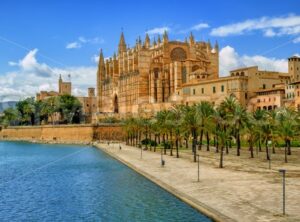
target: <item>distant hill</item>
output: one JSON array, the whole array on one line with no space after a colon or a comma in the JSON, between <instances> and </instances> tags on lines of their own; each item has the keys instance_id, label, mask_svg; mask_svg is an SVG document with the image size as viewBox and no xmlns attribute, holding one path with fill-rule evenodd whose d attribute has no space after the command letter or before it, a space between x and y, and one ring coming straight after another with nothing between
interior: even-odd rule
<instances>
[{"instance_id":1,"label":"distant hill","mask_svg":"<svg viewBox=\"0 0 300 222\"><path fill-rule=\"evenodd\" d=\"M8 101L6 102L0 102L0 113L1 113L6 109L11 107L14 108L17 102L18 101Z\"/></svg>"}]
</instances>

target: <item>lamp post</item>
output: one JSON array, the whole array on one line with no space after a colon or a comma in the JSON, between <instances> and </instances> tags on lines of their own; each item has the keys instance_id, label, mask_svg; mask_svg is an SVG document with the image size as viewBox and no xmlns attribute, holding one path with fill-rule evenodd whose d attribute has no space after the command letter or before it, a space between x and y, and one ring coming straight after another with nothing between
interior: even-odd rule
<instances>
[{"instance_id":1,"label":"lamp post","mask_svg":"<svg viewBox=\"0 0 300 222\"><path fill-rule=\"evenodd\" d=\"M142 149L142 145L140 145L141 152L140 155L141 160L142 158L143 150Z\"/></svg>"},{"instance_id":2,"label":"lamp post","mask_svg":"<svg viewBox=\"0 0 300 222\"><path fill-rule=\"evenodd\" d=\"M200 155L198 154L197 153L198 167L198 182L200 182L200 163L199 159Z\"/></svg>"},{"instance_id":3,"label":"lamp post","mask_svg":"<svg viewBox=\"0 0 300 222\"><path fill-rule=\"evenodd\" d=\"M283 215L285 215L285 178L286 170L284 169L280 169L279 172L282 173L282 185L283 191L282 190L283 199L283 203L282 201L283 205Z\"/></svg>"}]
</instances>

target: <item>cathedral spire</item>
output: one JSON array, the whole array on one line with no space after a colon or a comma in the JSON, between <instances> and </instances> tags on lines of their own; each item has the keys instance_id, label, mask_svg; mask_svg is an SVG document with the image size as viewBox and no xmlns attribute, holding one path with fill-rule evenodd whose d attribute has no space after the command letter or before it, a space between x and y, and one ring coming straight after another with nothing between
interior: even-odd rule
<instances>
[{"instance_id":1,"label":"cathedral spire","mask_svg":"<svg viewBox=\"0 0 300 222\"><path fill-rule=\"evenodd\" d=\"M164 30L163 39L163 43L168 43L168 35L166 30Z\"/></svg>"},{"instance_id":2,"label":"cathedral spire","mask_svg":"<svg viewBox=\"0 0 300 222\"><path fill-rule=\"evenodd\" d=\"M190 41L190 45L193 45L195 42L194 37L192 32L191 31L189 39Z\"/></svg>"},{"instance_id":3,"label":"cathedral spire","mask_svg":"<svg viewBox=\"0 0 300 222\"><path fill-rule=\"evenodd\" d=\"M98 67L98 71L101 76L104 76L105 74L105 66L103 53L101 48L100 52L99 61Z\"/></svg>"},{"instance_id":4,"label":"cathedral spire","mask_svg":"<svg viewBox=\"0 0 300 222\"><path fill-rule=\"evenodd\" d=\"M102 48L100 51L99 62L99 66L104 64L104 58Z\"/></svg>"},{"instance_id":5,"label":"cathedral spire","mask_svg":"<svg viewBox=\"0 0 300 222\"><path fill-rule=\"evenodd\" d=\"M153 42L153 46L156 46L156 40L154 36Z\"/></svg>"},{"instance_id":6,"label":"cathedral spire","mask_svg":"<svg viewBox=\"0 0 300 222\"><path fill-rule=\"evenodd\" d=\"M144 44L145 48L149 48L150 46L150 39L148 33L146 33L145 41Z\"/></svg>"},{"instance_id":7,"label":"cathedral spire","mask_svg":"<svg viewBox=\"0 0 300 222\"><path fill-rule=\"evenodd\" d=\"M126 51L126 44L124 36L123 31L121 33L118 49L118 53L121 54Z\"/></svg>"},{"instance_id":8,"label":"cathedral spire","mask_svg":"<svg viewBox=\"0 0 300 222\"><path fill-rule=\"evenodd\" d=\"M158 41L157 39L158 46L161 42L161 39L159 34L158 37Z\"/></svg>"},{"instance_id":9,"label":"cathedral spire","mask_svg":"<svg viewBox=\"0 0 300 222\"><path fill-rule=\"evenodd\" d=\"M217 40L214 47L214 51L216 52L219 52L219 45Z\"/></svg>"},{"instance_id":10,"label":"cathedral spire","mask_svg":"<svg viewBox=\"0 0 300 222\"><path fill-rule=\"evenodd\" d=\"M219 46L217 41L216 40L214 48L217 53L219 50Z\"/></svg>"},{"instance_id":11,"label":"cathedral spire","mask_svg":"<svg viewBox=\"0 0 300 222\"><path fill-rule=\"evenodd\" d=\"M208 38L207 45L207 53L210 53L211 51L211 44L209 39Z\"/></svg>"}]
</instances>

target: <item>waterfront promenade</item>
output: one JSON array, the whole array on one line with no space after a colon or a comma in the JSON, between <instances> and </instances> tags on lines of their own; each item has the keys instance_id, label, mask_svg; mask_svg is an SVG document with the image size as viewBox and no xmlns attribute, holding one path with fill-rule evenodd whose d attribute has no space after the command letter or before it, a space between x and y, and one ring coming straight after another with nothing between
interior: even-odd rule
<instances>
[{"instance_id":1,"label":"waterfront promenade","mask_svg":"<svg viewBox=\"0 0 300 222\"><path fill-rule=\"evenodd\" d=\"M122 149L119 149L119 144L109 144L98 143L93 145L95 145L137 171L171 192L196 208L219 221L241 221L245 222L250 221L264 222L269 221L300 221L300 168L298 164L291 164L287 166L288 172L286 182L287 197L286 210L287 215L282 216L282 178L278 171L282 166L279 164L274 163L272 170L267 169L267 164L257 159L249 159L245 158L240 162L234 162L235 156L225 156L225 169L220 169L217 167L218 155L203 151L200 152L200 182L197 182L198 168L196 163L192 162L192 156L188 153L182 154L183 158L172 157L168 155L163 156L166 163L165 167L161 167L161 157L160 152L143 151L141 159L141 150L137 148L127 146L121 143Z\"/></svg>"}]
</instances>

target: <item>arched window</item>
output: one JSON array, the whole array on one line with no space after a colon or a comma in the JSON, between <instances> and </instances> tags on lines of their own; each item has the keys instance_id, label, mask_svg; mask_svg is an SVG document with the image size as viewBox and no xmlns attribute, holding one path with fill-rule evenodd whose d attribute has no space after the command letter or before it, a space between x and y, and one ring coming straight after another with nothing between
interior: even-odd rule
<instances>
[{"instance_id":1,"label":"arched window","mask_svg":"<svg viewBox=\"0 0 300 222\"><path fill-rule=\"evenodd\" d=\"M193 67L192 65L192 72L193 72L199 69L200 67L198 65L194 65Z\"/></svg>"},{"instance_id":2,"label":"arched window","mask_svg":"<svg viewBox=\"0 0 300 222\"><path fill-rule=\"evenodd\" d=\"M184 49L183 49L179 47L175 48L171 51L171 52L170 56L172 61L183 61L187 59L187 55Z\"/></svg>"}]
</instances>

